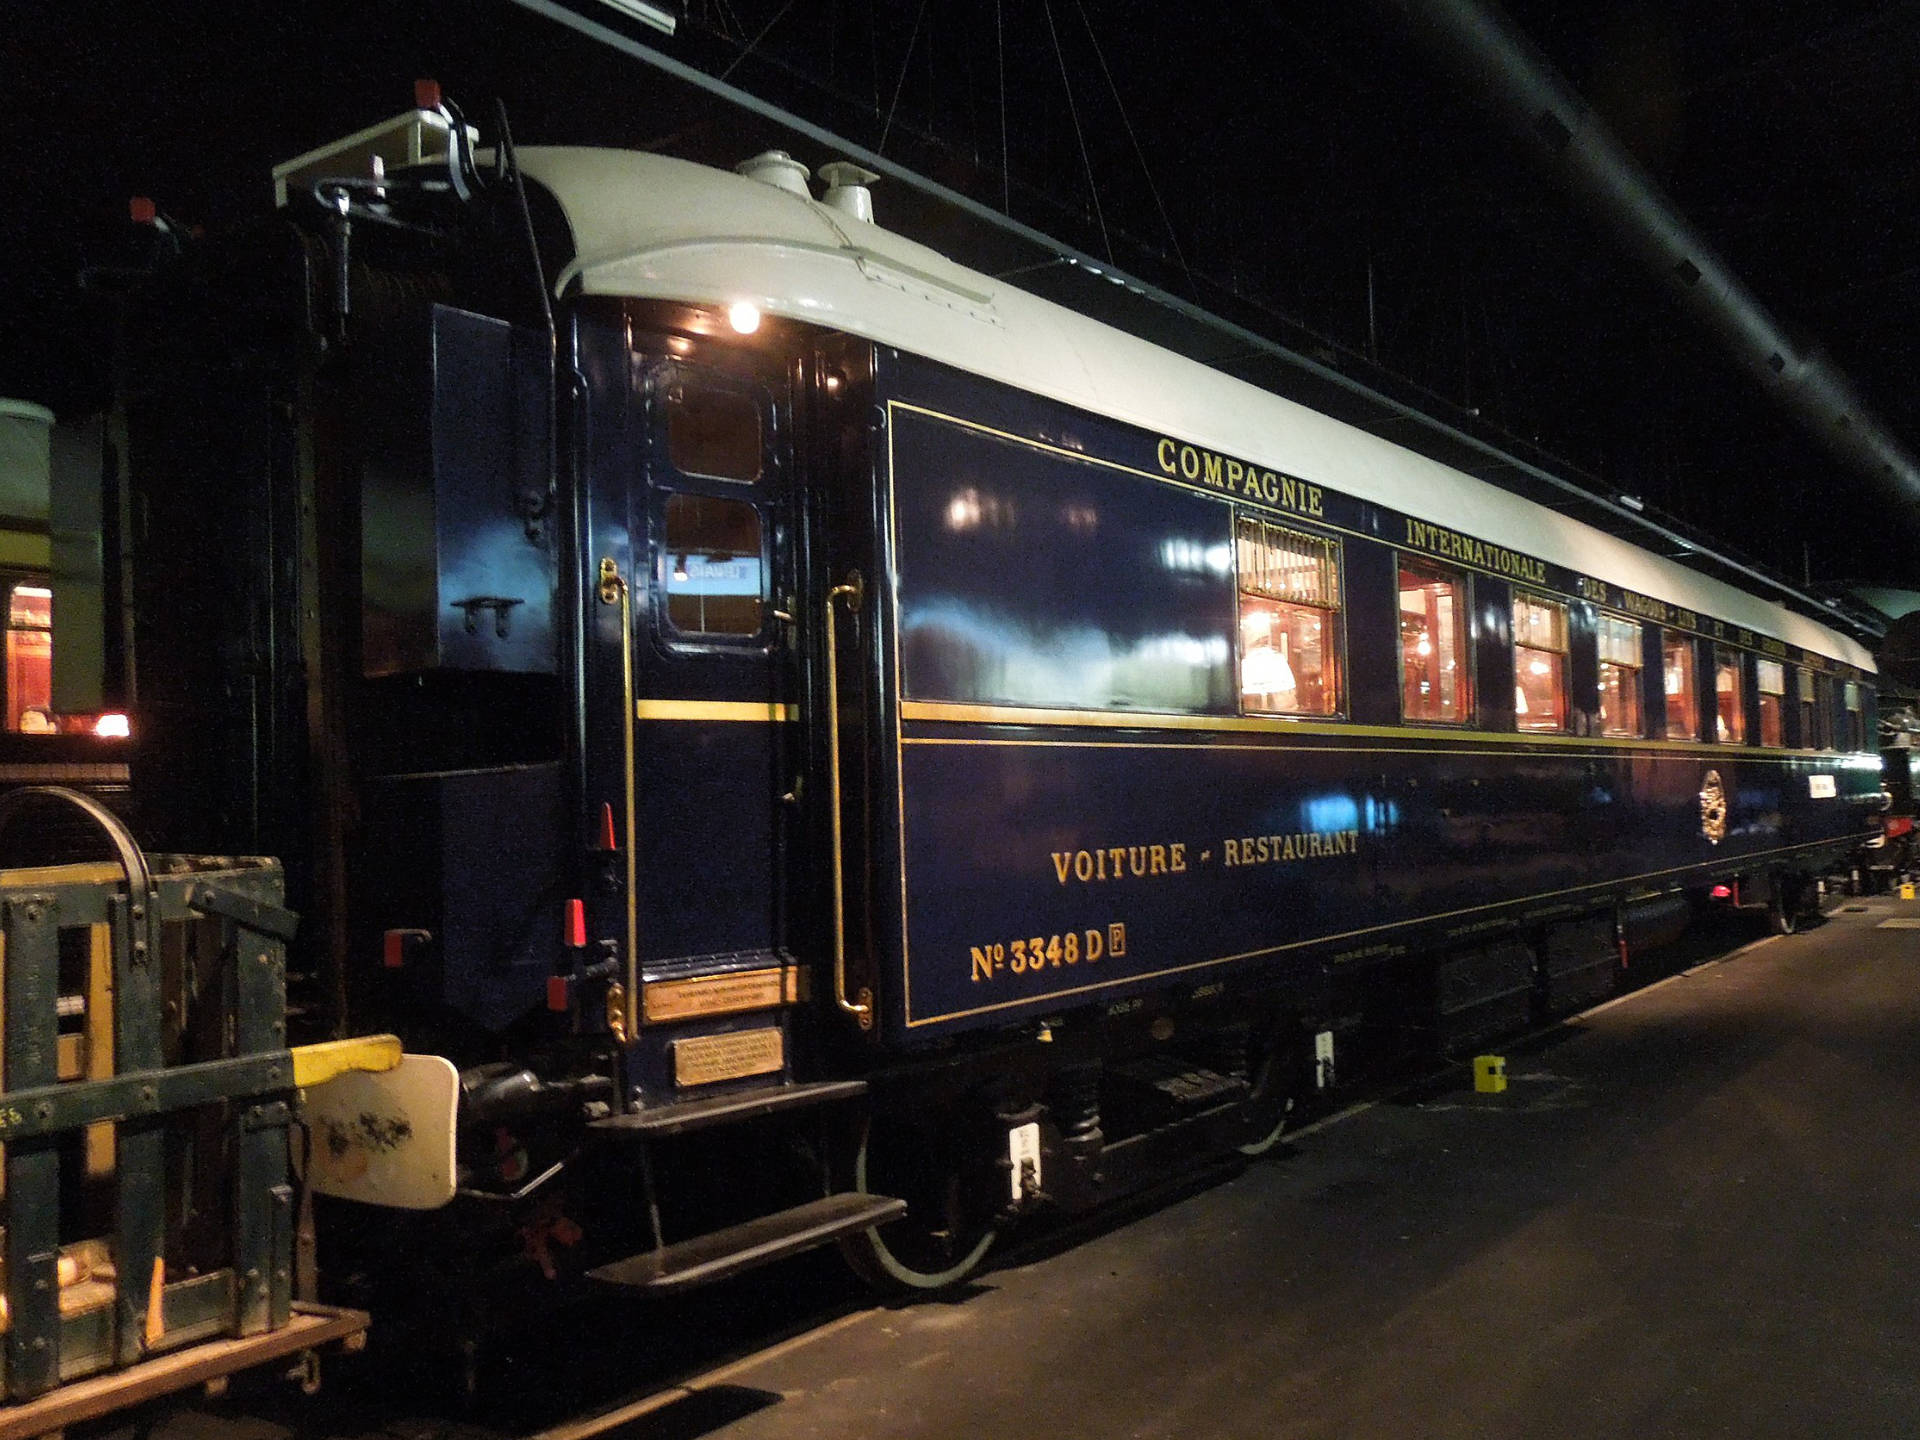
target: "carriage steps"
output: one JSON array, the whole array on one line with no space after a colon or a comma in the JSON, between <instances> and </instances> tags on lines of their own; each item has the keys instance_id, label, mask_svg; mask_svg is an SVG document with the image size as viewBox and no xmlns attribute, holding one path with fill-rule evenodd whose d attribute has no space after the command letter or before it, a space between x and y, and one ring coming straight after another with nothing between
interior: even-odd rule
<instances>
[{"instance_id":1,"label":"carriage steps","mask_svg":"<svg viewBox=\"0 0 1920 1440\"><path fill-rule=\"evenodd\" d=\"M608 1284L665 1294L711 1282L846 1237L905 1215L907 1203L898 1198L860 1193L838 1193L793 1208L639 1254L589 1271L591 1278Z\"/></svg>"},{"instance_id":2,"label":"carriage steps","mask_svg":"<svg viewBox=\"0 0 1920 1440\"><path fill-rule=\"evenodd\" d=\"M728 1227L650 1249L587 1272L601 1283L663 1295L706 1284L837 1240L898 1218L908 1209L904 1200L882 1195L842 1191ZM738 1124L859 1098L867 1092L866 1081L855 1080L770 1086L724 1095L671 1102L592 1122L588 1130L604 1142L641 1146L717 1126ZM657 1240L659 1236L658 1212L650 1199Z\"/></svg>"},{"instance_id":3,"label":"carriage steps","mask_svg":"<svg viewBox=\"0 0 1920 1440\"><path fill-rule=\"evenodd\" d=\"M687 1133L712 1126L737 1123L811 1106L853 1099L867 1093L866 1081L845 1081L782 1085L712 1097L672 1102L594 1121L587 1127L592 1134L610 1140L648 1141Z\"/></svg>"}]
</instances>

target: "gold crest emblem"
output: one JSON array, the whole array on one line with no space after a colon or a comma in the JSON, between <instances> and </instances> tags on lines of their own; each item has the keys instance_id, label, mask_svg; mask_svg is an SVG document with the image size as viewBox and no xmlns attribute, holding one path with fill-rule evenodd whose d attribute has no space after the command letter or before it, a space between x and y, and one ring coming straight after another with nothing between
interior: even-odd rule
<instances>
[{"instance_id":1,"label":"gold crest emblem","mask_svg":"<svg viewBox=\"0 0 1920 1440\"><path fill-rule=\"evenodd\" d=\"M1727 801L1721 778L1716 770L1707 770L1698 796L1700 808L1701 832L1710 843L1717 845L1727 834Z\"/></svg>"}]
</instances>

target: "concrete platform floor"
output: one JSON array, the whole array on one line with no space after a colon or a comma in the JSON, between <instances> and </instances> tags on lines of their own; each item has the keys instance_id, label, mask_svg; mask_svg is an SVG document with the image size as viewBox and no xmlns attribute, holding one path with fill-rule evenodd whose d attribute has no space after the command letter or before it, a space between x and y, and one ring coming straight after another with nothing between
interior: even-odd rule
<instances>
[{"instance_id":1,"label":"concrete platform floor","mask_svg":"<svg viewBox=\"0 0 1920 1440\"><path fill-rule=\"evenodd\" d=\"M1048 1250L1013 1255L961 1297L888 1309L849 1299L836 1317L613 1420L623 1440L714 1435L729 1440L875 1440L998 1436L1386 1440L1451 1437L1909 1437L1920 1435L1920 902L1848 901L1811 933L1756 944L1604 1007L1509 1059L1509 1092L1477 1097L1465 1084L1373 1106L1317 1129L1235 1177ZM177 1413L151 1433L165 1440L288 1435L196 1409ZM448 1426L384 1420L381 1434L421 1440ZM578 1440L592 1425L548 1431L548 1440ZM635 1385L648 1341L635 1334Z\"/></svg>"},{"instance_id":2,"label":"concrete platform floor","mask_svg":"<svg viewBox=\"0 0 1920 1440\"><path fill-rule=\"evenodd\" d=\"M743 1440L1020 1435L1244 1440L1289 1437L1851 1437L1920 1435L1920 928L1882 928L1890 919L1920 921L1920 902L1852 901L1812 933L1765 942L1601 1009L1511 1063L1508 1093L1478 1097L1465 1088L1374 1108L1313 1133L1245 1174L1057 1254L995 1273L963 1300L864 1314L724 1378L740 1408L767 1402L707 1433ZM720 1393L687 1404L722 1418Z\"/></svg>"}]
</instances>

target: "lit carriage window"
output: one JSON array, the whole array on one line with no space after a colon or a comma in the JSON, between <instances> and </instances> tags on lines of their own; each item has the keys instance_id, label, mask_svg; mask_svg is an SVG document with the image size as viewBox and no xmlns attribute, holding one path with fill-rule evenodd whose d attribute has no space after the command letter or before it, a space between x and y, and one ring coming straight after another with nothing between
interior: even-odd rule
<instances>
[{"instance_id":1,"label":"lit carriage window","mask_svg":"<svg viewBox=\"0 0 1920 1440\"><path fill-rule=\"evenodd\" d=\"M1856 682L1849 681L1843 683L1842 700L1846 727L1845 748L1854 751L1864 750L1866 743L1865 738L1864 713L1861 686Z\"/></svg>"},{"instance_id":2,"label":"lit carriage window","mask_svg":"<svg viewBox=\"0 0 1920 1440\"><path fill-rule=\"evenodd\" d=\"M1564 604L1518 593L1513 600L1516 726L1521 730L1564 731L1567 712L1567 616Z\"/></svg>"},{"instance_id":3,"label":"lit carriage window","mask_svg":"<svg viewBox=\"0 0 1920 1440\"><path fill-rule=\"evenodd\" d=\"M751 482L760 476L762 464L761 407L750 393L702 384L678 383L669 388L666 406L668 457L673 468L683 474Z\"/></svg>"},{"instance_id":4,"label":"lit carriage window","mask_svg":"<svg viewBox=\"0 0 1920 1440\"><path fill-rule=\"evenodd\" d=\"M56 729L51 706L51 591L43 585L23 583L11 587L6 645L6 682L7 728L17 733L52 733Z\"/></svg>"},{"instance_id":5,"label":"lit carriage window","mask_svg":"<svg viewBox=\"0 0 1920 1440\"><path fill-rule=\"evenodd\" d=\"M1699 719L1695 673L1695 644L1689 635L1668 631L1662 634L1663 670L1663 687L1667 738L1699 739Z\"/></svg>"},{"instance_id":6,"label":"lit carriage window","mask_svg":"<svg viewBox=\"0 0 1920 1440\"><path fill-rule=\"evenodd\" d=\"M746 636L757 634L762 626L764 578L760 516L754 506L743 502L688 494L671 494L666 500L659 560L659 584L666 601L666 617L672 629L683 634Z\"/></svg>"},{"instance_id":7,"label":"lit carriage window","mask_svg":"<svg viewBox=\"0 0 1920 1440\"><path fill-rule=\"evenodd\" d=\"M1402 559L1398 574L1403 712L1404 719L1460 723L1468 719L1471 696L1467 664L1466 580L1465 575L1421 562Z\"/></svg>"},{"instance_id":8,"label":"lit carriage window","mask_svg":"<svg viewBox=\"0 0 1920 1440\"><path fill-rule=\"evenodd\" d=\"M1739 744L1745 741L1745 721L1740 660L1736 653L1717 648L1714 652L1714 672L1716 705L1715 736L1720 743Z\"/></svg>"},{"instance_id":9,"label":"lit carriage window","mask_svg":"<svg viewBox=\"0 0 1920 1440\"><path fill-rule=\"evenodd\" d=\"M1606 736L1635 737L1643 734L1641 673L1643 665L1642 630L1640 624L1608 615L1598 617L1599 691L1601 733Z\"/></svg>"},{"instance_id":10,"label":"lit carriage window","mask_svg":"<svg viewBox=\"0 0 1920 1440\"><path fill-rule=\"evenodd\" d=\"M1759 713L1759 737L1761 745L1777 747L1784 744L1784 712L1785 668L1782 663L1774 660L1760 659L1756 664Z\"/></svg>"},{"instance_id":11,"label":"lit carriage window","mask_svg":"<svg viewBox=\"0 0 1920 1440\"><path fill-rule=\"evenodd\" d=\"M1240 516L1237 522L1242 705L1249 712L1325 715L1341 713L1339 618L1339 548L1336 542L1270 524L1256 517Z\"/></svg>"}]
</instances>

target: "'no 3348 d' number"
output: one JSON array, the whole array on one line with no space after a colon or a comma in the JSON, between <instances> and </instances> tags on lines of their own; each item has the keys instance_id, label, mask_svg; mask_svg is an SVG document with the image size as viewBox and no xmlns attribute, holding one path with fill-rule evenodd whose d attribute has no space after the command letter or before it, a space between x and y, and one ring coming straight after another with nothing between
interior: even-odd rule
<instances>
[{"instance_id":1,"label":"'no 3348 d' number","mask_svg":"<svg viewBox=\"0 0 1920 1440\"><path fill-rule=\"evenodd\" d=\"M1027 975L1054 968L1096 963L1108 956L1124 956L1126 949L1125 925L1116 922L1109 926L1046 936L1035 936L970 947L972 981L989 982L1006 974Z\"/></svg>"}]
</instances>

